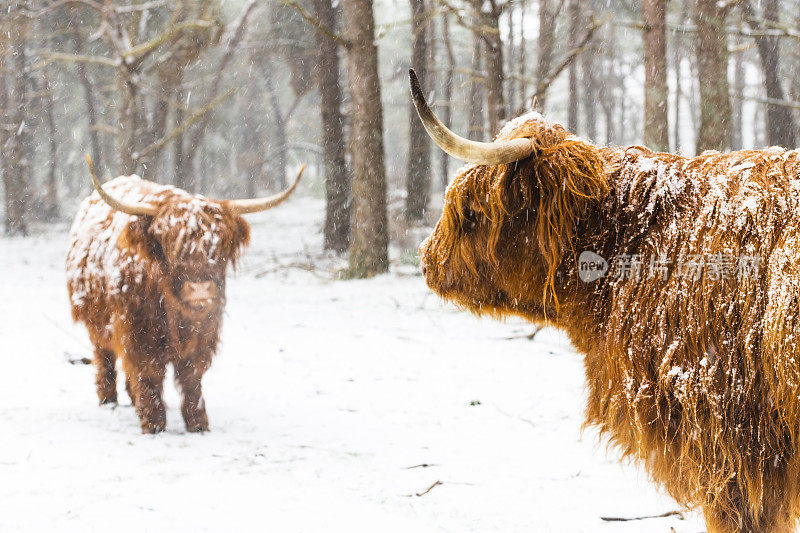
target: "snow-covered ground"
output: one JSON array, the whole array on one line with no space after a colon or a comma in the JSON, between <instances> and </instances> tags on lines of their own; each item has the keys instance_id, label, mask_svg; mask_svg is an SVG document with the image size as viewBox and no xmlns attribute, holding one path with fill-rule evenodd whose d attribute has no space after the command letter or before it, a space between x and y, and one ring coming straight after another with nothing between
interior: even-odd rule
<instances>
[{"instance_id":1,"label":"snow-covered ground","mask_svg":"<svg viewBox=\"0 0 800 533\"><path fill-rule=\"evenodd\" d=\"M321 201L294 199L280 208L251 217L254 237L241 269L229 279L227 315L222 348L203 382L212 432L202 435L184 433L175 386L167 382L168 426L166 433L144 437L125 393L116 409L97 407L92 366L69 363L70 358L91 356L86 331L70 319L64 276L66 225L52 227L30 238L0 238L0 344L0 531L305 531L510 531L697 532L705 528L697 515L618 522L602 521L601 517L638 517L676 510L674 501L658 493L639 469L618 465L617 454L589 430L581 434L584 393L582 361L560 334L544 330L533 342L525 338L532 328L518 321L496 322L456 310L430 293L412 267L395 266L392 273L365 281L334 281L331 271L336 262L321 252Z\"/></svg>"}]
</instances>

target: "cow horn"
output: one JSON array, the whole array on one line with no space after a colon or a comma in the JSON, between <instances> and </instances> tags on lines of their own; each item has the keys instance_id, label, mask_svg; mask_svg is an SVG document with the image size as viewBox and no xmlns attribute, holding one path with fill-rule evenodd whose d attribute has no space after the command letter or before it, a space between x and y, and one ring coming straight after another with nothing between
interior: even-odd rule
<instances>
[{"instance_id":1,"label":"cow horn","mask_svg":"<svg viewBox=\"0 0 800 533\"><path fill-rule=\"evenodd\" d=\"M105 191L99 182L94 172L93 162L90 156L86 154L86 158L89 168L90 177L94 187L100 196L108 205L114 209L130 215L146 215L153 216L157 214L158 210L158 206L150 203L143 202L135 204L128 204L114 198Z\"/></svg>"},{"instance_id":2,"label":"cow horn","mask_svg":"<svg viewBox=\"0 0 800 533\"><path fill-rule=\"evenodd\" d=\"M504 141L487 143L474 141L458 136L446 127L436 116L427 103L414 69L410 69L409 73L412 96L418 114L428 134L441 149L452 156L465 162L488 165L496 165L512 163L530 155L534 150L531 140L527 138L520 138Z\"/></svg>"},{"instance_id":3,"label":"cow horn","mask_svg":"<svg viewBox=\"0 0 800 533\"><path fill-rule=\"evenodd\" d=\"M274 195L262 198L229 200L225 202L235 214L242 214L253 213L270 209L277 206L282 203L293 193L297 186L306 167L305 163L301 168L294 182L288 188L281 192Z\"/></svg>"}]
</instances>

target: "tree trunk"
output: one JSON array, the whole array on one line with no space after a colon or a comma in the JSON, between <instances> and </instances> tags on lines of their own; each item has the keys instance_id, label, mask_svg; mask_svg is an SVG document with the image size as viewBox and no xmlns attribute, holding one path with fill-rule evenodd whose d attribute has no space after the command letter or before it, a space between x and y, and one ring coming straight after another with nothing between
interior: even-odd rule
<instances>
[{"instance_id":1,"label":"tree trunk","mask_svg":"<svg viewBox=\"0 0 800 533\"><path fill-rule=\"evenodd\" d=\"M350 237L350 213L351 179L346 163L345 155L344 120L341 110L342 98L342 91L339 78L340 70L337 45L329 38L318 33L316 37L317 51L316 80L320 95L320 111L322 130L322 143L325 172L326 212L324 231L324 248L341 253L347 250ZM337 14L330 0L314 0L315 13L318 19L328 28L337 28Z\"/></svg>"},{"instance_id":2,"label":"tree trunk","mask_svg":"<svg viewBox=\"0 0 800 533\"><path fill-rule=\"evenodd\" d=\"M422 221L429 199L430 185L430 151L429 138L414 108L413 103L409 102L408 118L409 122L409 144L407 157L406 178L406 193L405 216L408 221ZM431 84L427 79L428 53L426 9L424 0L410 0L412 17L411 30L411 63L426 90Z\"/></svg>"},{"instance_id":3,"label":"tree trunk","mask_svg":"<svg viewBox=\"0 0 800 533\"><path fill-rule=\"evenodd\" d=\"M118 76L117 82L118 90L118 126L119 132L117 146L120 168L120 174L127 175L136 173L138 166L134 158L138 145L138 133L139 128L137 106L137 88L122 76Z\"/></svg>"},{"instance_id":4,"label":"tree trunk","mask_svg":"<svg viewBox=\"0 0 800 533\"><path fill-rule=\"evenodd\" d=\"M47 201L46 206L45 219L51 221L57 220L59 216L58 187L57 178L58 163L59 159L57 154L58 148L58 142L56 122L54 108L54 101L53 86L50 81L50 76L43 76L42 112L47 125L49 154L48 152L49 162L47 173Z\"/></svg>"},{"instance_id":5,"label":"tree trunk","mask_svg":"<svg viewBox=\"0 0 800 533\"><path fill-rule=\"evenodd\" d=\"M484 93L484 84L482 68L482 59L483 55L481 38L475 33L473 33L473 48L469 92L469 113L468 138L478 141L483 141L485 134L485 127L483 107Z\"/></svg>"},{"instance_id":6,"label":"tree trunk","mask_svg":"<svg viewBox=\"0 0 800 533\"><path fill-rule=\"evenodd\" d=\"M375 41L373 5L371 0L343 0L348 43L348 68L353 121L351 143L353 166L353 209L351 223L351 240L349 252L349 270L352 277L367 277L388 271L388 230L383 135L383 115L380 83L378 73L378 51Z\"/></svg>"},{"instance_id":7,"label":"tree trunk","mask_svg":"<svg viewBox=\"0 0 800 533\"><path fill-rule=\"evenodd\" d=\"M444 85L444 97L445 105L441 117L445 126L451 128L452 112L452 101L453 81L455 66L454 54L450 37L449 17L447 13L442 13L442 38L447 59L447 67L445 72ZM449 156L445 151L440 151L440 169L442 189L446 189L449 181Z\"/></svg>"},{"instance_id":8,"label":"tree trunk","mask_svg":"<svg viewBox=\"0 0 800 533\"><path fill-rule=\"evenodd\" d=\"M179 188L186 190L192 187L191 181L189 176L188 159L184 151L185 145L185 137L183 132L176 136L173 142L173 183ZM184 120L184 110L177 104L174 108L174 127L177 128ZM185 96L184 91L178 90L176 96L178 104L182 104L185 100Z\"/></svg>"},{"instance_id":9,"label":"tree trunk","mask_svg":"<svg viewBox=\"0 0 800 533\"><path fill-rule=\"evenodd\" d=\"M618 128L619 134L619 139L618 141L621 146L627 145L628 133L627 94L627 87L625 83L624 76L620 76L618 79L621 104L618 106L619 112L619 124Z\"/></svg>"},{"instance_id":10,"label":"tree trunk","mask_svg":"<svg viewBox=\"0 0 800 533\"><path fill-rule=\"evenodd\" d=\"M531 103L526 101L527 88L526 75L526 40L525 33L527 0L519 0L520 6L519 38L518 45L518 91L520 99L520 109L523 110L529 109Z\"/></svg>"},{"instance_id":11,"label":"tree trunk","mask_svg":"<svg viewBox=\"0 0 800 533\"><path fill-rule=\"evenodd\" d=\"M570 62L568 69L568 124L567 128L569 131L577 134L578 128L579 95L578 82L578 63L574 60ZM577 47L579 38L578 34L580 23L580 5L578 0L570 0L568 11L569 19L569 26L568 45L571 50Z\"/></svg>"},{"instance_id":12,"label":"tree trunk","mask_svg":"<svg viewBox=\"0 0 800 533\"><path fill-rule=\"evenodd\" d=\"M553 0L540 0L539 5L539 29L538 44L539 52L537 66L536 78L538 83L545 79L549 74L553 53L555 41L555 21L556 15L553 11ZM537 107L540 112L544 112L546 108L546 89L542 94L538 95Z\"/></svg>"},{"instance_id":13,"label":"tree trunk","mask_svg":"<svg viewBox=\"0 0 800 533\"><path fill-rule=\"evenodd\" d=\"M273 183L277 189L282 190L286 188L286 175L288 163L287 138L286 118L284 117L278 94L272 78L272 68L268 66L263 71L267 92L269 96L272 110L274 129L274 134L277 141L277 149L274 150L277 153L276 168L277 183Z\"/></svg>"},{"instance_id":14,"label":"tree trunk","mask_svg":"<svg viewBox=\"0 0 800 533\"><path fill-rule=\"evenodd\" d=\"M697 0L695 7L695 22L698 29L696 46L697 64L700 98L700 125L697 137L696 148L697 153L710 149L723 151L727 149L730 137L731 121L731 107L729 97L729 85L727 76L728 56L725 22L728 6L715 0Z\"/></svg>"},{"instance_id":15,"label":"tree trunk","mask_svg":"<svg viewBox=\"0 0 800 533\"><path fill-rule=\"evenodd\" d=\"M9 44L9 61L12 67L2 74L4 87L0 87L3 97L4 118L1 123L11 125L3 145L3 173L6 201L6 233L27 235L26 207L29 197L27 185L29 174L29 161L26 155L28 128L25 111L27 106L29 82L28 77L27 52L26 48L30 23L28 19L22 17L14 21L6 31ZM14 73L10 85L10 96L7 80L8 72Z\"/></svg>"},{"instance_id":16,"label":"tree trunk","mask_svg":"<svg viewBox=\"0 0 800 533\"><path fill-rule=\"evenodd\" d=\"M644 67L645 73L644 140L645 145L656 151L669 152L667 63L666 54L666 0L644 0L642 10L644 27L643 36Z\"/></svg>"},{"instance_id":17,"label":"tree trunk","mask_svg":"<svg viewBox=\"0 0 800 533\"><path fill-rule=\"evenodd\" d=\"M508 72L510 77L513 77L515 65L518 60L517 54L518 50L515 31L516 26L515 9L515 5L509 5L507 20L508 23L507 28L508 42L505 55L505 72ZM516 88L518 87L513 79L506 86L507 108L510 114L513 110L518 109Z\"/></svg>"},{"instance_id":18,"label":"tree trunk","mask_svg":"<svg viewBox=\"0 0 800 533\"><path fill-rule=\"evenodd\" d=\"M500 126L506 117L505 102L503 90L504 77L503 50L499 20L501 11L492 1L490 13L483 13L483 19L489 30L482 35L487 48L486 57L486 89L489 133L492 137L497 134Z\"/></svg>"},{"instance_id":19,"label":"tree trunk","mask_svg":"<svg viewBox=\"0 0 800 533\"><path fill-rule=\"evenodd\" d=\"M743 51L739 50L734 54L734 70L733 91L734 97L732 101L732 122L730 142L730 148L733 150L740 150L743 146L743 96L745 84L745 77L743 59ZM742 42L737 38L737 42Z\"/></svg>"},{"instance_id":20,"label":"tree trunk","mask_svg":"<svg viewBox=\"0 0 800 533\"><path fill-rule=\"evenodd\" d=\"M596 75L594 56L596 51L592 48L584 52L581 56L581 64L583 76L583 103L585 127L585 135L592 140L597 140L597 107L596 96L599 91ZM591 44L586 46L592 46Z\"/></svg>"},{"instance_id":21,"label":"tree trunk","mask_svg":"<svg viewBox=\"0 0 800 533\"><path fill-rule=\"evenodd\" d=\"M89 123L88 134L92 153L91 155L97 174L101 176L105 173L103 150L99 140L97 110L94 87L89 77L87 66L84 62L76 61L75 64L77 75L83 90L87 118ZM77 18L71 10L70 24L73 30L73 44L75 54L80 55L85 53L83 37L80 32L80 27ZM85 179L80 182L84 183Z\"/></svg>"},{"instance_id":22,"label":"tree trunk","mask_svg":"<svg viewBox=\"0 0 800 533\"><path fill-rule=\"evenodd\" d=\"M767 98L777 100L784 100L784 93L780 77L780 59L779 38L774 36L760 36L755 39L761 61ZM778 145L790 148L795 148L795 125L791 110L787 107L779 105L767 104L767 142L771 145ZM779 4L777 0L762 0L763 20L777 24L779 20ZM752 18L747 18L755 29L761 29L758 24L752 23ZM748 7L745 11L751 11Z\"/></svg>"}]
</instances>

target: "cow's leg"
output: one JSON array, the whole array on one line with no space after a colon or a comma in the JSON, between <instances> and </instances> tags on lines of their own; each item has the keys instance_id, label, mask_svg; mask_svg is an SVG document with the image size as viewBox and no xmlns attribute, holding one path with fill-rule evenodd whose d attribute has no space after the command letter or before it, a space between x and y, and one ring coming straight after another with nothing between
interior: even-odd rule
<instances>
[{"instance_id":1,"label":"cow's leg","mask_svg":"<svg viewBox=\"0 0 800 533\"><path fill-rule=\"evenodd\" d=\"M208 419L205 408L205 404L202 394L202 377L207 367L202 360L190 359L184 361L180 361L175 364L175 377L182 393L182 401L181 410L188 432L201 432L208 431L209 427Z\"/></svg>"},{"instance_id":2,"label":"cow's leg","mask_svg":"<svg viewBox=\"0 0 800 533\"><path fill-rule=\"evenodd\" d=\"M130 383L134 398L134 403L143 433L157 433L163 431L166 425L166 410L162 397L165 368L162 362L157 359L151 359L145 364L125 365L126 375Z\"/></svg>"},{"instance_id":3,"label":"cow's leg","mask_svg":"<svg viewBox=\"0 0 800 533\"><path fill-rule=\"evenodd\" d=\"M96 367L96 389L100 404L117 403L116 377L116 357L113 351L104 348L96 347L94 355L94 363Z\"/></svg>"}]
</instances>

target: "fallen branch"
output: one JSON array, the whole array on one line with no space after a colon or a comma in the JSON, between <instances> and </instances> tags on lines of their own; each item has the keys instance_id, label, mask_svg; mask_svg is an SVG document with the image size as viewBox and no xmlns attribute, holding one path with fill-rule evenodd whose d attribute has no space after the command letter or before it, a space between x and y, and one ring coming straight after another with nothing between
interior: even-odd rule
<instances>
[{"instance_id":1,"label":"fallen branch","mask_svg":"<svg viewBox=\"0 0 800 533\"><path fill-rule=\"evenodd\" d=\"M65 351L64 354L65 358L69 364L76 365L91 365L93 360L87 357L77 356Z\"/></svg>"},{"instance_id":2,"label":"fallen branch","mask_svg":"<svg viewBox=\"0 0 800 533\"><path fill-rule=\"evenodd\" d=\"M545 327L537 324L532 332L528 334L516 335L509 336L502 339L505 340L514 340L521 339L534 340L535 338L542 329Z\"/></svg>"},{"instance_id":3,"label":"fallen branch","mask_svg":"<svg viewBox=\"0 0 800 533\"><path fill-rule=\"evenodd\" d=\"M665 513L657 515L650 515L635 517L613 517L607 516L605 517L601 516L600 519L607 522L620 522L635 521L659 518L663 518L675 516L682 520L686 519L680 511L670 511Z\"/></svg>"},{"instance_id":4,"label":"fallen branch","mask_svg":"<svg viewBox=\"0 0 800 533\"><path fill-rule=\"evenodd\" d=\"M406 495L406 497L421 497L425 495L431 491L434 488L439 485L440 485L444 484L440 481L438 479L437 481L427 488L425 491Z\"/></svg>"}]
</instances>

